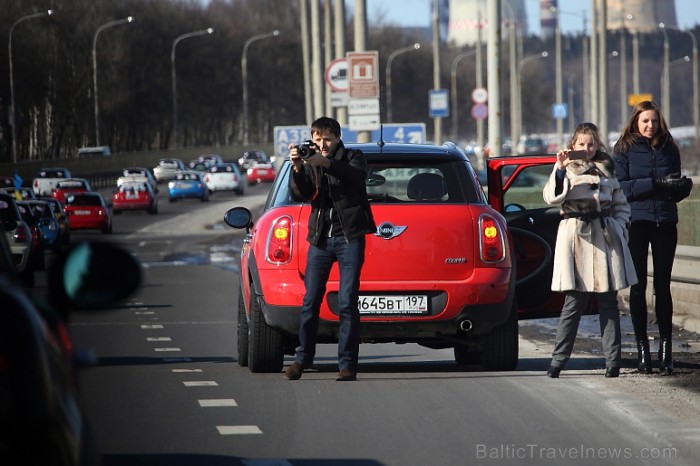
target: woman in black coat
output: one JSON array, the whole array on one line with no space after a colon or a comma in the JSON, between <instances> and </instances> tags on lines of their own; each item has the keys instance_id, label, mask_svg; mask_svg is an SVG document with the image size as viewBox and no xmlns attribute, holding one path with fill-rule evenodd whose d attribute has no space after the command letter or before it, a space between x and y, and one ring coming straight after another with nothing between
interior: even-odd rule
<instances>
[{"instance_id":1,"label":"woman in black coat","mask_svg":"<svg viewBox=\"0 0 700 466\"><path fill-rule=\"evenodd\" d=\"M654 275L655 310L660 336L659 356L661 373L667 375L673 373L672 350L672 323L673 305L670 286L671 275L677 242L677 224L678 220L677 201L689 194L692 183L688 178L680 177L681 165L679 149L675 143L659 108L654 101L643 101L637 104L613 151L616 175L631 207L631 225L629 231L629 246L639 282L630 288L630 309L638 350L638 371L644 373L652 373L652 368L647 331L647 306L646 297L648 249L651 245Z\"/></svg>"}]
</instances>

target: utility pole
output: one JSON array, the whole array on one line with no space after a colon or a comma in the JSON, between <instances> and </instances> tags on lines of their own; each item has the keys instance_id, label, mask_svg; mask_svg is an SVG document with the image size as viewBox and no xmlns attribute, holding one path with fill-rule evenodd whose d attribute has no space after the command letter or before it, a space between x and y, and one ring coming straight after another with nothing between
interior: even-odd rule
<instances>
[{"instance_id":1,"label":"utility pole","mask_svg":"<svg viewBox=\"0 0 700 466\"><path fill-rule=\"evenodd\" d=\"M440 83L440 44L439 21L439 1L433 1L432 23L433 57L433 89L437 90L441 88ZM435 144L442 144L442 121L441 117L434 117L434 140Z\"/></svg>"},{"instance_id":2,"label":"utility pole","mask_svg":"<svg viewBox=\"0 0 700 466\"><path fill-rule=\"evenodd\" d=\"M487 38L487 78L488 100L488 129L489 133L488 144L490 149L489 156L501 156L501 130L502 106L500 90L501 80L501 49L499 44L501 35L501 4L500 0L488 0L487 7L487 16L489 23Z\"/></svg>"}]
</instances>

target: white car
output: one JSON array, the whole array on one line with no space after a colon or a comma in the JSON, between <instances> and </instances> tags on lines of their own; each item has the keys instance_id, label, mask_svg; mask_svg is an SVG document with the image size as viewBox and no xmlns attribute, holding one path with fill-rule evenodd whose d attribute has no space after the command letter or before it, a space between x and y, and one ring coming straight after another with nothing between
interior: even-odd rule
<instances>
[{"instance_id":1,"label":"white car","mask_svg":"<svg viewBox=\"0 0 700 466\"><path fill-rule=\"evenodd\" d=\"M156 193L158 192L157 182L155 178L148 169L139 167L132 167L123 169L122 176L117 179L117 186L119 189L124 182L145 182L151 186L152 190Z\"/></svg>"},{"instance_id":2,"label":"white car","mask_svg":"<svg viewBox=\"0 0 700 466\"><path fill-rule=\"evenodd\" d=\"M208 189L212 192L219 191L233 191L239 195L244 195L245 177L236 164L230 163L210 167L208 171L203 177Z\"/></svg>"},{"instance_id":3,"label":"white car","mask_svg":"<svg viewBox=\"0 0 700 466\"><path fill-rule=\"evenodd\" d=\"M181 159L173 158L165 158L159 160L157 166L153 168L153 173L157 182L164 182L172 180L176 177L177 173L185 169L184 163Z\"/></svg>"},{"instance_id":4,"label":"white car","mask_svg":"<svg viewBox=\"0 0 700 466\"><path fill-rule=\"evenodd\" d=\"M33 179L32 188L36 196L51 196L52 192L56 187L59 181L69 178L72 176L70 172L67 168L58 167L54 168L41 168L37 177Z\"/></svg>"},{"instance_id":5,"label":"white car","mask_svg":"<svg viewBox=\"0 0 700 466\"><path fill-rule=\"evenodd\" d=\"M30 286L34 286L34 267L30 259L32 250L32 233L27 223L22 218L14 197L9 194L0 192L0 219L3 223L4 230L7 241L10 246L12 256L18 272L26 284Z\"/></svg>"}]
</instances>

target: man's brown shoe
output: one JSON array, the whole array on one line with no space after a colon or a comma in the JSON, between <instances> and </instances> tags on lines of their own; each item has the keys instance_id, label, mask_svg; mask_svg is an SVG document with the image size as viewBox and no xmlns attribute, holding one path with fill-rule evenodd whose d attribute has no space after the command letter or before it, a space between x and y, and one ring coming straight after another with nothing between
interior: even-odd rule
<instances>
[{"instance_id":1,"label":"man's brown shoe","mask_svg":"<svg viewBox=\"0 0 700 466\"><path fill-rule=\"evenodd\" d=\"M355 381L356 379L356 372L352 371L349 369L342 369L338 374L336 381Z\"/></svg>"},{"instance_id":2,"label":"man's brown shoe","mask_svg":"<svg viewBox=\"0 0 700 466\"><path fill-rule=\"evenodd\" d=\"M290 380L297 380L301 378L305 366L295 361L289 366L285 372L286 378Z\"/></svg>"}]
</instances>

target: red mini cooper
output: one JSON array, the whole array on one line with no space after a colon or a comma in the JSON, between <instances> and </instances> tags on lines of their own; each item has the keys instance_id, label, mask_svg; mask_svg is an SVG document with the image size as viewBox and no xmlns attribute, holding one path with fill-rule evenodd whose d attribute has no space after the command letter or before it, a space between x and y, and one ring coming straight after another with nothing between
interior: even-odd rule
<instances>
[{"instance_id":1,"label":"red mini cooper","mask_svg":"<svg viewBox=\"0 0 700 466\"><path fill-rule=\"evenodd\" d=\"M489 161L489 183L487 196L468 157L452 143L440 146L397 144L350 144L346 146L364 151L369 167L366 185L378 231L368 236L360 290L361 334L363 343L413 342L435 349L452 347L457 364L480 362L485 370L513 370L518 363L518 319L558 314L562 301L549 290L553 247L559 213L548 207L533 211L538 217L531 219L524 204L543 204L541 191L554 162L554 156L533 157L526 183L516 181L525 168L516 156ZM293 201L288 190L290 163L284 163L270 191L263 214L254 222L250 210L238 206L226 212L225 223L235 228L244 228L248 231L241 253L238 317L238 363L255 372L276 372L282 370L284 354L292 354L297 342L299 313L304 293L304 275L308 244L306 240L310 205ZM339 275L334 267L320 311L319 343L337 343L338 325L337 296ZM510 164L507 178L502 175L502 168Z\"/></svg>"}]
</instances>

